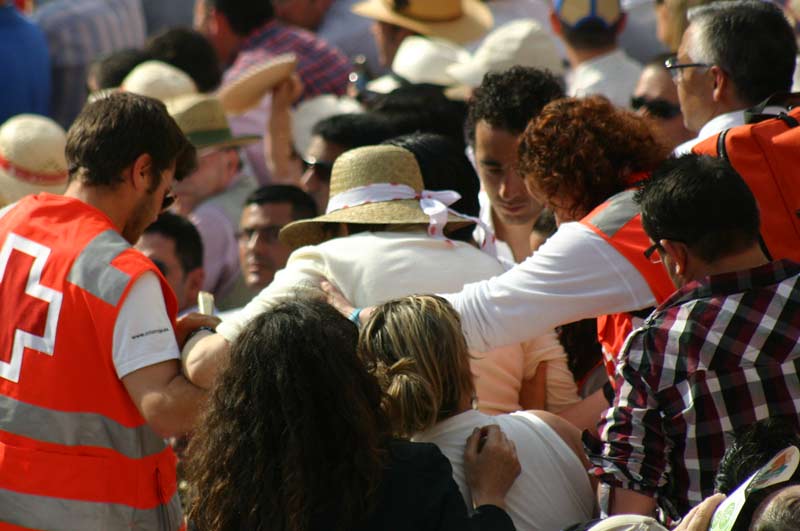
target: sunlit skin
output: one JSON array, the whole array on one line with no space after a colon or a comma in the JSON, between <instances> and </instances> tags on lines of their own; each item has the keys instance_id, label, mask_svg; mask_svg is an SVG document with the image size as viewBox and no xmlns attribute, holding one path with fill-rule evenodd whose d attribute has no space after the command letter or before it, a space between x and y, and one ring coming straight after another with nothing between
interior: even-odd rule
<instances>
[{"instance_id":1,"label":"sunlit skin","mask_svg":"<svg viewBox=\"0 0 800 531\"><path fill-rule=\"evenodd\" d=\"M683 68L676 82L677 90L685 126L688 130L696 133L711 119L721 113L712 95L714 88L714 77L708 68ZM679 63L689 63L696 62L688 55L688 50L695 28L690 24L683 36L677 55Z\"/></svg>"},{"instance_id":2,"label":"sunlit skin","mask_svg":"<svg viewBox=\"0 0 800 531\"><path fill-rule=\"evenodd\" d=\"M151 232L142 235L135 247L145 255L159 265L162 273L175 294L178 301L179 312L191 307L196 304L197 294L202 284L202 276L196 281L196 274L190 276L183 268L176 252L174 240L162 234Z\"/></svg>"},{"instance_id":3,"label":"sunlit skin","mask_svg":"<svg viewBox=\"0 0 800 531\"><path fill-rule=\"evenodd\" d=\"M643 70L633 94L634 97L642 97L648 100L655 100L660 99L673 104L679 104L677 87L668 71L664 67L656 65L649 65ZM649 117L672 149L685 141L695 137L694 133L684 127L683 114L667 119L652 116L644 107L636 111L641 115Z\"/></svg>"},{"instance_id":4,"label":"sunlit skin","mask_svg":"<svg viewBox=\"0 0 800 531\"><path fill-rule=\"evenodd\" d=\"M173 184L175 169L174 164L169 168L163 171L159 183L155 185L155 177L151 172L148 189L144 190L137 201L132 213L120 231L123 237L131 244L135 244L149 225L155 222L162 209L164 199L171 191Z\"/></svg>"},{"instance_id":5,"label":"sunlit skin","mask_svg":"<svg viewBox=\"0 0 800 531\"><path fill-rule=\"evenodd\" d=\"M238 172L239 158L235 150L213 150L199 154L197 169L189 176L174 185L174 193L176 197L176 211L183 215L187 215L193 211L196 206L206 199L221 193L227 188Z\"/></svg>"},{"instance_id":6,"label":"sunlit skin","mask_svg":"<svg viewBox=\"0 0 800 531\"><path fill-rule=\"evenodd\" d=\"M253 204L247 205L243 210L240 224L239 257L243 276L248 287L254 291L259 291L271 283L276 272L284 267L291 253L291 249L276 238L279 229L294 220L292 205L286 201L277 203Z\"/></svg>"}]
</instances>

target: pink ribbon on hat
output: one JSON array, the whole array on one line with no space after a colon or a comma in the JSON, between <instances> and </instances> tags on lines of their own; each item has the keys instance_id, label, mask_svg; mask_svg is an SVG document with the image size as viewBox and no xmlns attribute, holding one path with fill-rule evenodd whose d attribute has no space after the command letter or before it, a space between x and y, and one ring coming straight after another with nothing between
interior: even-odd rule
<instances>
[{"instance_id":1,"label":"pink ribbon on hat","mask_svg":"<svg viewBox=\"0 0 800 531\"><path fill-rule=\"evenodd\" d=\"M372 203L389 202L399 200L419 200L420 208L429 217L428 236L444 239L444 228L447 224L449 212L478 224L485 232L486 236L481 246L485 252L494 255L494 250L496 238L491 228L477 218L460 213L448 207L461 198L459 193L451 190L437 191L424 190L419 193L409 186L403 184L387 183L376 183L353 188L330 197L326 210L327 214L353 207Z\"/></svg>"},{"instance_id":2,"label":"pink ribbon on hat","mask_svg":"<svg viewBox=\"0 0 800 531\"><path fill-rule=\"evenodd\" d=\"M64 183L68 177L67 171L61 172L33 172L15 164L1 155L0 156L0 169L4 170L16 178L31 184L37 184L47 186L51 186Z\"/></svg>"}]
</instances>

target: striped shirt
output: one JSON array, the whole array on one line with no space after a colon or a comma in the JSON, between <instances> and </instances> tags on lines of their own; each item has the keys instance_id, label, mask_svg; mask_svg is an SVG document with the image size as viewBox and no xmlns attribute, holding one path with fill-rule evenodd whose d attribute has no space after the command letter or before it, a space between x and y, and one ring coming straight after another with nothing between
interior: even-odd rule
<instances>
[{"instance_id":1,"label":"striped shirt","mask_svg":"<svg viewBox=\"0 0 800 531\"><path fill-rule=\"evenodd\" d=\"M734 431L766 418L782 416L797 425L800 401L800 264L779 260L750 270L717 275L686 285L671 296L627 340L616 374L618 392L614 403L599 424L600 441L584 436L594 466L590 471L604 483L655 497L660 507L672 518L682 515L712 493L718 465Z\"/></svg>"}]
</instances>

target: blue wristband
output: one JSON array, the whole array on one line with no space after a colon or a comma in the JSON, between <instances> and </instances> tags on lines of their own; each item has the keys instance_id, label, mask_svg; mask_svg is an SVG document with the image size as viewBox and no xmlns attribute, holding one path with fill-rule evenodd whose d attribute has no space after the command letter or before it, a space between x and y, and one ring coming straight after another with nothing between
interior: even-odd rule
<instances>
[{"instance_id":1,"label":"blue wristband","mask_svg":"<svg viewBox=\"0 0 800 531\"><path fill-rule=\"evenodd\" d=\"M359 316L363 308L355 308L348 317L350 321L360 328L361 324Z\"/></svg>"}]
</instances>

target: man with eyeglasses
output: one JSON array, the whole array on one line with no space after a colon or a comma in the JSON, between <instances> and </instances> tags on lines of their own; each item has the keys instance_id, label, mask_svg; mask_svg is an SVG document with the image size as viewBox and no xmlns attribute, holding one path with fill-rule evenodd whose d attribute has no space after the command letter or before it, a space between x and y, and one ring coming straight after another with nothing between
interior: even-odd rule
<instances>
[{"instance_id":1,"label":"man with eyeglasses","mask_svg":"<svg viewBox=\"0 0 800 531\"><path fill-rule=\"evenodd\" d=\"M687 129L697 132L697 137L677 147L676 154L689 153L695 144L727 129L746 123L745 110L763 101L774 94L789 92L792 85L797 49L794 32L779 8L770 3L757 0L738 0L729 2L717 2L691 9L688 14L689 24L682 38L677 55L667 60L665 64L672 74L677 86L680 103ZM784 108L770 106L763 111L767 114L776 114Z\"/></svg>"},{"instance_id":2,"label":"man with eyeglasses","mask_svg":"<svg viewBox=\"0 0 800 531\"><path fill-rule=\"evenodd\" d=\"M644 185L636 197L642 212L642 225L653 244L644 253L652 261L661 261L679 290L660 305L628 338L616 370L617 390L614 402L598 426L600 441L585 437L594 476L611 489L610 513L650 514L657 504L670 519L677 519L714 492L716 471L733 432L765 418L782 415L798 421L800 389L797 373L800 361L800 264L788 261L768 262L759 245L759 214L757 204L746 183L727 161L706 156L689 155L665 162Z\"/></svg>"},{"instance_id":3,"label":"man with eyeglasses","mask_svg":"<svg viewBox=\"0 0 800 531\"><path fill-rule=\"evenodd\" d=\"M190 432L206 393L185 379L180 369L180 348L199 325L215 325L215 319L197 315L175 321L177 306L174 294L154 263L131 247L169 202L171 186L192 172L196 152L159 101L129 93L117 93L87 105L69 130L65 150L70 177L64 197L45 193L28 196L0 211L0 305L5 313L0 320L0 480L0 521L16 528L47 529L131 529L178 530L183 523L176 485L175 457L163 438Z\"/></svg>"}]
</instances>

